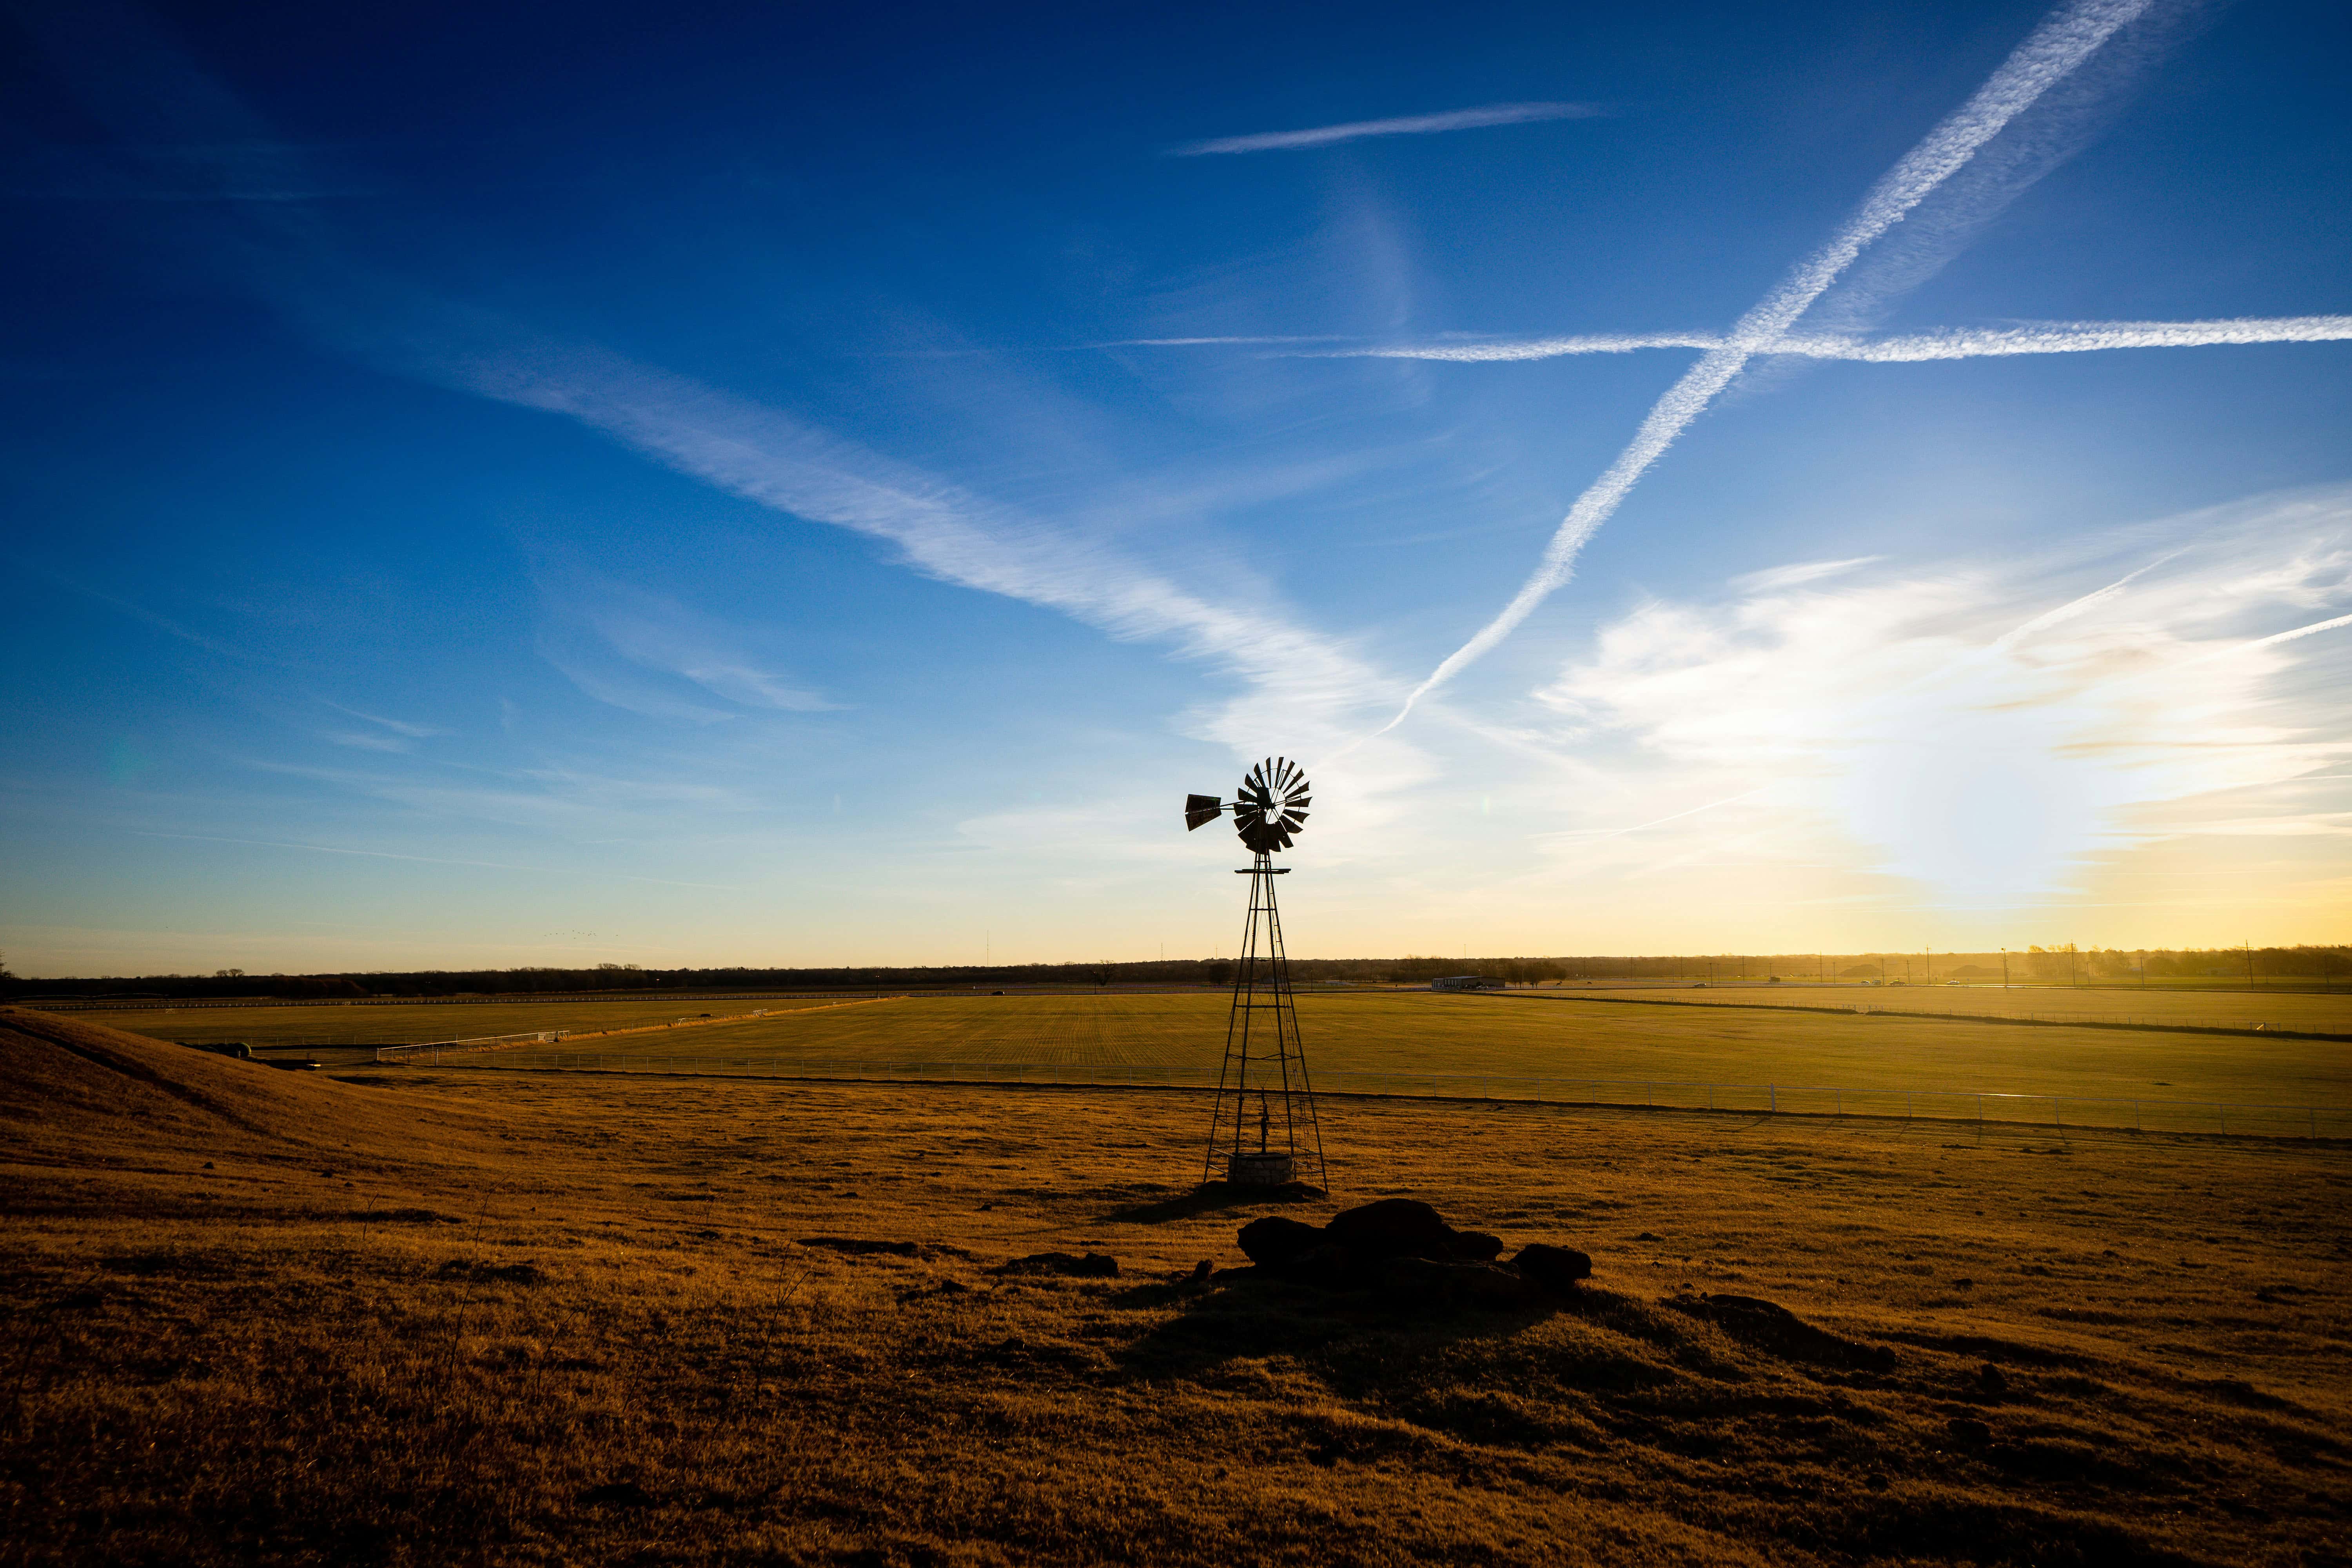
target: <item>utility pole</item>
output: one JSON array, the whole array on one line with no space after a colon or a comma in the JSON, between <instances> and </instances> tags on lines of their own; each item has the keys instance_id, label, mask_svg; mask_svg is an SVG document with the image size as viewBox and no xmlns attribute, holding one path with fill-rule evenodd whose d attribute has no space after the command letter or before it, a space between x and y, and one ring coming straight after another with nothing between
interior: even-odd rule
<instances>
[{"instance_id":1,"label":"utility pole","mask_svg":"<svg viewBox=\"0 0 2352 1568\"><path fill-rule=\"evenodd\" d=\"M2248 981L2250 989L2255 985L2253 963L2252 959L2250 942L2242 943L2244 952Z\"/></svg>"},{"instance_id":2,"label":"utility pole","mask_svg":"<svg viewBox=\"0 0 2352 1568\"><path fill-rule=\"evenodd\" d=\"M2007 951L2004 946L2000 951L2004 991L2010 988L2010 984Z\"/></svg>"}]
</instances>

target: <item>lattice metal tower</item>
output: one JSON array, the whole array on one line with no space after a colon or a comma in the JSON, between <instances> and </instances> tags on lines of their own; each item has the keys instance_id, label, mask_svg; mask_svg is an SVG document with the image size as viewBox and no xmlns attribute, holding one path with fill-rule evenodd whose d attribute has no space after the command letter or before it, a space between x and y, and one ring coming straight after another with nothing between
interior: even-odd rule
<instances>
[{"instance_id":1,"label":"lattice metal tower","mask_svg":"<svg viewBox=\"0 0 2352 1568\"><path fill-rule=\"evenodd\" d=\"M1245 774L1234 803L1198 795L1187 796L1187 830L1197 828L1231 809L1239 836L1254 856L1252 867L1235 872L1250 878L1249 909L1234 980L1227 1040L1204 1161L1203 1181L1213 1179L1222 1159L1228 1182L1276 1186L1307 1175L1328 1187L1319 1124L1299 1032L1273 879L1288 871L1272 865L1272 854L1290 847L1306 820L1310 789L1302 771L1284 758L1265 759Z\"/></svg>"}]
</instances>

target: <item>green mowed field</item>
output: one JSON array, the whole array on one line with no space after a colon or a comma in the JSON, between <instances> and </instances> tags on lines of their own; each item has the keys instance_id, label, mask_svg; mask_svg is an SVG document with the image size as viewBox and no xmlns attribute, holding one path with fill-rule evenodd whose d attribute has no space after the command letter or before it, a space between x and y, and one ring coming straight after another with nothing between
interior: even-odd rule
<instances>
[{"instance_id":1,"label":"green mowed field","mask_svg":"<svg viewBox=\"0 0 2352 1568\"><path fill-rule=\"evenodd\" d=\"M2126 988L2100 989L1954 986L1856 987L1784 984L1668 988L1545 987L1529 994L1541 998L1588 996L1669 1000L1697 1005L1835 1006L2010 1016L2067 1017L2233 1027L2263 1027L2352 1034L2352 993L2326 994L2147 991Z\"/></svg>"},{"instance_id":2,"label":"green mowed field","mask_svg":"<svg viewBox=\"0 0 2352 1568\"><path fill-rule=\"evenodd\" d=\"M1883 1016L1704 1007L1672 1007L1407 993L1300 995L1297 1013L1318 1087L1523 1093L1519 1079L1840 1087L1899 1093L1946 1090L2151 1100L2193 1100L2352 1107L2352 1053L2332 1042L2042 1027ZM619 1066L706 1062L705 1070L871 1075L1013 1076L1023 1069L1093 1070L1114 1081L1131 1069L1139 1081L1196 1082L1216 1073L1229 1016L1224 997L1207 994L907 998L668 1035L593 1042L566 1060ZM544 1065L545 1054L496 1053L476 1058L483 1067Z\"/></svg>"},{"instance_id":3,"label":"green mowed field","mask_svg":"<svg viewBox=\"0 0 2352 1568\"><path fill-rule=\"evenodd\" d=\"M551 1029L592 1031L663 1025L709 1013L719 1017L765 1008L772 1013L819 1006L841 1000L836 997L785 997L681 1001L674 998L635 998L621 1001L588 1000L508 1004L385 1005L163 1009L75 1015L91 1023L157 1038L193 1042L246 1041L257 1048L300 1046L367 1046L471 1038Z\"/></svg>"}]
</instances>

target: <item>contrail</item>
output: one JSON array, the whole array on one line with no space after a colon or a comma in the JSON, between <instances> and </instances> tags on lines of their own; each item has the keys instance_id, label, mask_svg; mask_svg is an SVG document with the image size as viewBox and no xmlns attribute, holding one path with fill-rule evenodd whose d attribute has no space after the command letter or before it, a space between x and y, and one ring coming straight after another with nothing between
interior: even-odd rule
<instances>
[{"instance_id":1,"label":"contrail","mask_svg":"<svg viewBox=\"0 0 2352 1568\"><path fill-rule=\"evenodd\" d=\"M2184 546L2164 553L2111 583L2030 619L1996 639L1986 651L1991 653L2005 653L2026 638L2078 617L2120 595L2135 580L2179 557L2188 547Z\"/></svg>"},{"instance_id":2,"label":"contrail","mask_svg":"<svg viewBox=\"0 0 2352 1568\"><path fill-rule=\"evenodd\" d=\"M1301 335L1203 336L1114 340L1064 345L1065 350L1070 352L1129 347L1172 347L1211 345L1334 342L1352 341L1349 336L1330 334Z\"/></svg>"},{"instance_id":3,"label":"contrail","mask_svg":"<svg viewBox=\"0 0 2352 1568\"><path fill-rule=\"evenodd\" d=\"M2244 654L2272 646L2296 640L2320 633L2352 626L2352 615L2345 615L2208 652L2167 667L2167 671Z\"/></svg>"},{"instance_id":4,"label":"contrail","mask_svg":"<svg viewBox=\"0 0 2352 1568\"><path fill-rule=\"evenodd\" d=\"M2000 329L1937 329L1924 332L1875 337L1817 333L1789 334L1752 351L1822 359L1895 363L2130 349L2344 341L2352 338L2352 314L2177 321L2087 321L2025 322ZM1725 334L1724 333L1586 334L1538 339L1405 344L1302 352L1291 357L1337 358L1365 357L1463 363L1512 362L1664 348L1724 349L1731 342Z\"/></svg>"},{"instance_id":5,"label":"contrail","mask_svg":"<svg viewBox=\"0 0 2352 1568\"><path fill-rule=\"evenodd\" d=\"M1768 784L1734 795L1711 802L1647 822L1622 827L1565 830L1554 836L1559 837L1584 836L1605 837L1627 835L1747 799L1773 786Z\"/></svg>"},{"instance_id":6,"label":"contrail","mask_svg":"<svg viewBox=\"0 0 2352 1568\"><path fill-rule=\"evenodd\" d=\"M2162 322L2137 321L2027 323L2001 330L1954 330L1843 342L1833 339L1795 338L1779 351L1821 357L1888 363L2128 349L2352 340L2352 315L2313 316Z\"/></svg>"},{"instance_id":7,"label":"contrail","mask_svg":"<svg viewBox=\"0 0 2352 1568\"><path fill-rule=\"evenodd\" d=\"M2021 113L2095 53L2116 31L2145 13L2152 0L2078 0L2045 20L1968 101L1938 125L1879 181L1832 239L1800 264L1656 403L1620 457L1576 501L1550 541L1536 571L1505 608L1416 688L1380 734L1402 722L1418 701L1498 644L1572 574L1576 555L1643 475L1756 353L1769 352L1865 247L1899 221Z\"/></svg>"},{"instance_id":8,"label":"contrail","mask_svg":"<svg viewBox=\"0 0 2352 1568\"><path fill-rule=\"evenodd\" d=\"M1187 143L1167 149L1169 156L1188 156L1305 149L1370 137L1405 134L1422 134L1561 119L1595 117L1604 112L1598 105L1570 102L1522 102L1497 104L1431 114L1344 123L1297 131L1247 134Z\"/></svg>"},{"instance_id":9,"label":"contrail","mask_svg":"<svg viewBox=\"0 0 2352 1568\"><path fill-rule=\"evenodd\" d=\"M1724 334L1717 332L1583 334L1538 339L1381 345L1360 348L1299 352L1286 357L1313 358L1389 358L1464 363L1528 361L1582 354L1624 353L1653 349L1682 348L1721 349L1727 342Z\"/></svg>"}]
</instances>

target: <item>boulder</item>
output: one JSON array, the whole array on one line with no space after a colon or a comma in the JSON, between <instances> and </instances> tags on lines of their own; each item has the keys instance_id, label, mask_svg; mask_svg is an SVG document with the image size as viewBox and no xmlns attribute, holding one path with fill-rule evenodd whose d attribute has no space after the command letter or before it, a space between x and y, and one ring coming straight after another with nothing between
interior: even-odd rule
<instances>
[{"instance_id":1,"label":"boulder","mask_svg":"<svg viewBox=\"0 0 2352 1568\"><path fill-rule=\"evenodd\" d=\"M1242 1250L1255 1264L1271 1268L1280 1268L1323 1243L1326 1238L1322 1228L1279 1215L1258 1218L1239 1229L1238 1240Z\"/></svg>"},{"instance_id":2,"label":"boulder","mask_svg":"<svg viewBox=\"0 0 2352 1568\"><path fill-rule=\"evenodd\" d=\"M1291 1260L1281 1271L1289 1279L1327 1289L1346 1289L1363 1285L1363 1260L1346 1247L1327 1239L1319 1239L1318 1244Z\"/></svg>"},{"instance_id":3,"label":"boulder","mask_svg":"<svg viewBox=\"0 0 2352 1568\"><path fill-rule=\"evenodd\" d=\"M1453 1258L1454 1233L1432 1206L1413 1199L1390 1198L1345 1211L1333 1218L1325 1228L1329 1236L1367 1258L1415 1258L1439 1261Z\"/></svg>"},{"instance_id":4,"label":"boulder","mask_svg":"<svg viewBox=\"0 0 2352 1568\"><path fill-rule=\"evenodd\" d=\"M1117 1278L1119 1265L1112 1256L1090 1253L1083 1256L1064 1252L1047 1252L1011 1260L998 1267L993 1272L1002 1275L1052 1275L1084 1278Z\"/></svg>"},{"instance_id":5,"label":"boulder","mask_svg":"<svg viewBox=\"0 0 2352 1568\"><path fill-rule=\"evenodd\" d=\"M1503 1250L1504 1244L1500 1238L1490 1234L1467 1231L1455 1231L1452 1238L1453 1254L1457 1259L1478 1262L1493 1262Z\"/></svg>"},{"instance_id":6,"label":"boulder","mask_svg":"<svg viewBox=\"0 0 2352 1568\"><path fill-rule=\"evenodd\" d=\"M1444 1262L1410 1257L1391 1258L1381 1267L1380 1282L1385 1293L1396 1304L1421 1310L1476 1309L1510 1310L1537 1305L1541 1299L1536 1286L1514 1271L1490 1264L1475 1262Z\"/></svg>"},{"instance_id":7,"label":"boulder","mask_svg":"<svg viewBox=\"0 0 2352 1568\"><path fill-rule=\"evenodd\" d=\"M1591 1276L1591 1258L1580 1250L1538 1243L1523 1247L1512 1260L1519 1275L1549 1295L1565 1298L1575 1292L1580 1281Z\"/></svg>"}]
</instances>

